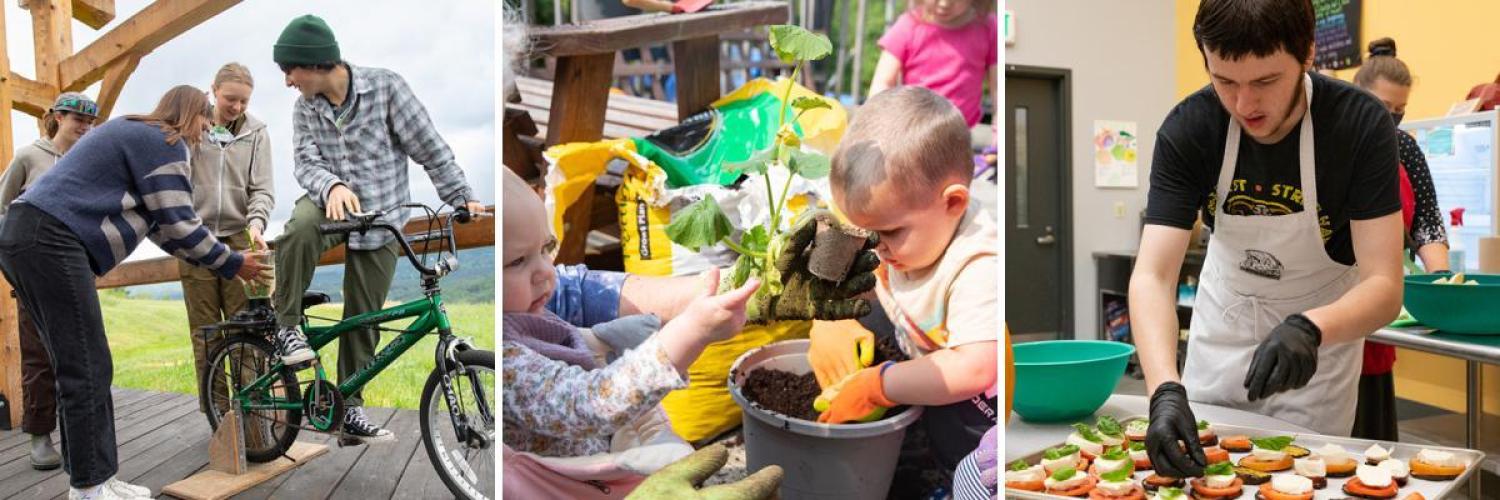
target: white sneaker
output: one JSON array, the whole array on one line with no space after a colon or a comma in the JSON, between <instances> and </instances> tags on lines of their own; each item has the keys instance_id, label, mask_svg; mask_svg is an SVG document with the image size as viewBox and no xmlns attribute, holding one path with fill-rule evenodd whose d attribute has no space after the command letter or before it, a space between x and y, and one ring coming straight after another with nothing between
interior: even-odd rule
<instances>
[{"instance_id":1,"label":"white sneaker","mask_svg":"<svg viewBox=\"0 0 1500 500\"><path fill-rule=\"evenodd\" d=\"M121 496L132 496L148 498L152 498L151 490L146 487L130 484L115 478L111 478L105 482L105 487L114 491Z\"/></svg>"},{"instance_id":2,"label":"white sneaker","mask_svg":"<svg viewBox=\"0 0 1500 500\"><path fill-rule=\"evenodd\" d=\"M70 488L68 496L69 500L148 500L152 499L147 489L125 483L112 478L105 483L92 488L84 489ZM135 494L141 490L146 490L145 494Z\"/></svg>"}]
</instances>

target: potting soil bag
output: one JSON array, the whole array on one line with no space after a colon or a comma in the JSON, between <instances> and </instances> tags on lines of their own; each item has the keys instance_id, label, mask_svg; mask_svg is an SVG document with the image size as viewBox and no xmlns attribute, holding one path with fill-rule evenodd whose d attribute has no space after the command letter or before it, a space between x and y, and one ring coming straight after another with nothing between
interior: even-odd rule
<instances>
[{"instance_id":1,"label":"potting soil bag","mask_svg":"<svg viewBox=\"0 0 1500 500\"><path fill-rule=\"evenodd\" d=\"M739 162L750 158L756 151L770 147L778 122L777 113L785 110L787 120L810 147L826 155L832 155L846 126L847 113L833 101L825 100L831 108L809 110L798 119L796 110L789 106L783 107L782 97L791 84L791 99L817 96L811 91L786 79L774 83L765 79L756 79L712 104L708 110L686 118L679 125L636 140L636 151L664 169L668 175L667 185L672 188L709 184L725 186L735 183L740 177L739 173L722 169L725 162Z\"/></svg>"},{"instance_id":2,"label":"potting soil bag","mask_svg":"<svg viewBox=\"0 0 1500 500\"><path fill-rule=\"evenodd\" d=\"M697 446L740 425L742 416L740 408L728 393L728 374L735 360L749 350L784 340L807 338L812 326L811 321L790 321L761 326L748 325L740 334L729 340L711 344L689 368L690 386L669 393L661 404L667 413L674 431L685 440Z\"/></svg>"},{"instance_id":3,"label":"potting soil bag","mask_svg":"<svg viewBox=\"0 0 1500 500\"><path fill-rule=\"evenodd\" d=\"M561 144L551 147L544 151L543 156L549 165L544 175L546 194L544 203L553 233L561 243L566 234L563 219L566 209L578 201L589 186L593 185L598 177L604 173L609 162L624 151L634 151L634 143L627 138L594 142Z\"/></svg>"}]
</instances>

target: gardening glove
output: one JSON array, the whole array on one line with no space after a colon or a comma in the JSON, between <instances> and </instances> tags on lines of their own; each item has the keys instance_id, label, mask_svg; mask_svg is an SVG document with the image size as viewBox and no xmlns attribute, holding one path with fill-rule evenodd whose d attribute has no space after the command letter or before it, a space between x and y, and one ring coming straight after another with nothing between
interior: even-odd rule
<instances>
[{"instance_id":1,"label":"gardening glove","mask_svg":"<svg viewBox=\"0 0 1500 500\"><path fill-rule=\"evenodd\" d=\"M1270 335L1257 348L1243 384L1248 391L1249 401L1256 401L1287 390L1298 389L1305 387L1317 370L1318 348L1321 343L1321 330L1302 314L1292 314L1272 330Z\"/></svg>"},{"instance_id":2,"label":"gardening glove","mask_svg":"<svg viewBox=\"0 0 1500 500\"><path fill-rule=\"evenodd\" d=\"M620 317L614 320L597 324L589 329L593 334L610 347L613 352L611 358L623 354L646 340L662 326L659 318L653 314L638 314Z\"/></svg>"},{"instance_id":3,"label":"gardening glove","mask_svg":"<svg viewBox=\"0 0 1500 500\"><path fill-rule=\"evenodd\" d=\"M873 362L874 352L874 334L854 320L844 320L831 322L815 322L810 333L810 345L807 355L820 387L824 389L846 378L857 370L867 367Z\"/></svg>"},{"instance_id":4,"label":"gardening glove","mask_svg":"<svg viewBox=\"0 0 1500 500\"><path fill-rule=\"evenodd\" d=\"M738 482L695 489L695 485L702 483L727 463L729 451L721 444L715 444L699 450L653 473L630 494L626 499L650 500L667 498L686 500L698 499L705 500L759 500L772 498L776 494L784 474L780 466L770 465Z\"/></svg>"},{"instance_id":5,"label":"gardening glove","mask_svg":"<svg viewBox=\"0 0 1500 500\"><path fill-rule=\"evenodd\" d=\"M828 321L860 318L870 313L871 305L859 297L877 284L873 273L880 261L873 251L878 239L872 234L856 256L841 281L826 280L813 274L809 267L809 260L819 221L837 223L831 212L823 209L813 209L803 213L792 229L777 236L784 238L781 253L773 264L779 274L783 287L780 295L758 294L750 307L747 323L760 324L784 320L823 320Z\"/></svg>"},{"instance_id":6,"label":"gardening glove","mask_svg":"<svg viewBox=\"0 0 1500 500\"><path fill-rule=\"evenodd\" d=\"M826 390L814 402L815 409L821 412L818 419L820 423L836 424L854 421L866 422L876 420L884 416L885 410L897 405L886 397L883 389L882 374L885 368L894 363L889 361L877 367L864 368Z\"/></svg>"},{"instance_id":7,"label":"gardening glove","mask_svg":"<svg viewBox=\"0 0 1500 500\"><path fill-rule=\"evenodd\" d=\"M1199 441L1196 421L1188 402L1185 388L1177 382L1164 382L1157 387L1150 400L1146 450L1151 463L1158 473L1164 476L1179 478L1200 477L1208 463Z\"/></svg>"}]
</instances>

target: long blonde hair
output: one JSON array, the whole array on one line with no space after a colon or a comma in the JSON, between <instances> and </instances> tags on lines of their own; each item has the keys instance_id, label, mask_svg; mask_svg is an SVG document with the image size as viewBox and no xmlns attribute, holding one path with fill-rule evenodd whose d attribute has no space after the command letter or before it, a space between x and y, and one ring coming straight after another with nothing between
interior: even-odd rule
<instances>
[{"instance_id":1,"label":"long blonde hair","mask_svg":"<svg viewBox=\"0 0 1500 500\"><path fill-rule=\"evenodd\" d=\"M206 120L211 119L209 104L205 93L199 89L189 85L179 85L169 90L160 100L157 106L151 113L144 115L127 115L125 119L144 122L157 126L166 134L166 143L175 145L179 139L184 140L191 146L196 146L202 136L201 131L189 129L200 119Z\"/></svg>"}]
</instances>

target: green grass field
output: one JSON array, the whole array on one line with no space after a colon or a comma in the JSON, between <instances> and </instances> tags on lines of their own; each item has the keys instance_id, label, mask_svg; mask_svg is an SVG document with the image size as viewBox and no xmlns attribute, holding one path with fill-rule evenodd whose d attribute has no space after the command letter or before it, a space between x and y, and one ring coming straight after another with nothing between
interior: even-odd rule
<instances>
[{"instance_id":1,"label":"green grass field","mask_svg":"<svg viewBox=\"0 0 1500 500\"><path fill-rule=\"evenodd\" d=\"M127 388L193 394L197 392L192 351L184 304L179 301L128 298L120 293L107 291L100 294L107 335L114 359L114 385ZM367 406L418 409L422 387L433 367L434 336L413 347L365 387L363 396ZM479 348L493 351L495 343L494 304L446 304L456 335L469 338ZM330 377L336 377L337 343L325 347L319 354ZM313 308L313 316L340 317L343 306L330 304ZM397 334L389 333L382 336L381 347ZM387 324L395 329L403 324ZM301 375L310 376L312 371L304 371Z\"/></svg>"}]
</instances>

